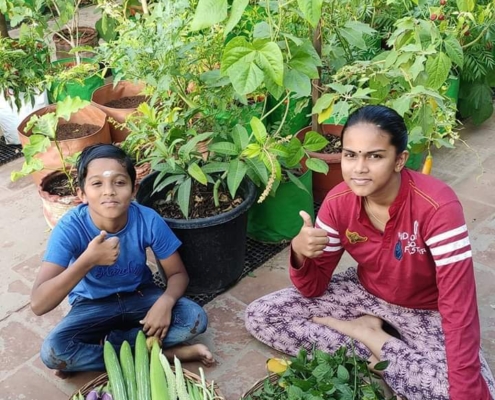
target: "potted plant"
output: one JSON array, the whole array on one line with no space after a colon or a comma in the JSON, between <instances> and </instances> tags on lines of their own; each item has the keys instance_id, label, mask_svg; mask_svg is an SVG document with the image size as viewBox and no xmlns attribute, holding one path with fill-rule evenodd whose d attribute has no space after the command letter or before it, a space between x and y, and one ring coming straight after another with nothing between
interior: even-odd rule
<instances>
[{"instance_id":1,"label":"potted plant","mask_svg":"<svg viewBox=\"0 0 495 400\"><path fill-rule=\"evenodd\" d=\"M102 111L91 105L86 101L76 98L68 97L62 101L36 111L25 118L19 126L19 134L25 158L21 171L12 172L12 179L15 180L31 174L35 183L39 185L44 177L54 171L63 171L67 177L66 160L89 145L97 143L110 143L110 137L108 124L106 116Z\"/></svg>"},{"instance_id":2,"label":"potted plant","mask_svg":"<svg viewBox=\"0 0 495 400\"><path fill-rule=\"evenodd\" d=\"M13 39L6 37L0 37L0 63L3 71L0 75L0 125L7 144L19 144L17 133L17 127L19 123L27 114L48 104L48 100L44 83L45 75L49 60L48 47L33 38L29 30L22 30L19 39Z\"/></svg>"}]
</instances>

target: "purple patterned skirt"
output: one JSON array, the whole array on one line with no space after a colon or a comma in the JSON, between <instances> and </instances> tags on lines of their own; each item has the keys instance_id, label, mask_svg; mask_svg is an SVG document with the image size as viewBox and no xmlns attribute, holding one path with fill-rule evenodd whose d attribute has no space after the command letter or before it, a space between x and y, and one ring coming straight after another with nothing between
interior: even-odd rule
<instances>
[{"instance_id":1,"label":"purple patterned skirt","mask_svg":"<svg viewBox=\"0 0 495 400\"><path fill-rule=\"evenodd\" d=\"M315 343L319 349L332 353L344 344L350 349L352 339L330 328L310 321L313 316L329 315L340 320L351 320L366 314L374 315L385 321L400 333L400 340L393 338L386 342L382 349L381 359L391 361L384 373L384 379L394 392L410 400L449 400L445 347L440 314L436 311L410 309L388 303L368 293L359 282L355 268L350 268L344 272L333 276L331 286L322 297L312 298L305 298L294 288L283 289L263 297L250 304L246 310L246 328L256 338L267 345L289 355L296 355L302 346L310 351ZM482 374L488 385L491 395L495 400L495 385L493 376L480 350ZM371 358L371 351L360 342L354 341L354 347L357 355L365 359Z\"/></svg>"}]
</instances>

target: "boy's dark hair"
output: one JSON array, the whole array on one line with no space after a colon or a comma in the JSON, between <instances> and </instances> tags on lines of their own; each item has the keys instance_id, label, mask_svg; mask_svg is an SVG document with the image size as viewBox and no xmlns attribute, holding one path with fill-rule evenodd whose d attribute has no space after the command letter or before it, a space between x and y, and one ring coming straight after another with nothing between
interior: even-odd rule
<instances>
[{"instance_id":1,"label":"boy's dark hair","mask_svg":"<svg viewBox=\"0 0 495 400\"><path fill-rule=\"evenodd\" d=\"M82 151L77 160L76 166L78 177L78 184L81 190L84 190L85 178L86 180L88 166L90 162L96 159L103 159L101 158L113 159L119 162L126 170L131 179L132 187L134 187L136 179L136 172L131 158L120 148L112 144L96 144L87 147Z\"/></svg>"},{"instance_id":2,"label":"boy's dark hair","mask_svg":"<svg viewBox=\"0 0 495 400\"><path fill-rule=\"evenodd\" d=\"M349 117L342 131L342 140L345 132L348 128L359 123L371 123L390 135L390 142L396 149L397 155L407 149L408 141L408 132L403 118L394 110L388 107L380 105L367 105L353 112Z\"/></svg>"}]
</instances>

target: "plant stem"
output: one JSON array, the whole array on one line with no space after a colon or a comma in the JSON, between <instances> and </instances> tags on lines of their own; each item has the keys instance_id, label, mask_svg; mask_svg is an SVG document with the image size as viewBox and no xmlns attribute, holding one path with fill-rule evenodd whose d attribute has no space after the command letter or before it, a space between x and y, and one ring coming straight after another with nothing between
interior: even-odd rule
<instances>
[{"instance_id":1,"label":"plant stem","mask_svg":"<svg viewBox=\"0 0 495 400\"><path fill-rule=\"evenodd\" d=\"M148 7L147 0L140 0L143 10L143 14L145 15L149 15L149 11Z\"/></svg>"},{"instance_id":2,"label":"plant stem","mask_svg":"<svg viewBox=\"0 0 495 400\"><path fill-rule=\"evenodd\" d=\"M260 120L262 121L268 116L284 102L289 98L290 94L289 91L286 96L274 107L272 109L262 116Z\"/></svg>"},{"instance_id":3,"label":"plant stem","mask_svg":"<svg viewBox=\"0 0 495 400\"><path fill-rule=\"evenodd\" d=\"M215 183L213 190L213 194L215 207L219 207L219 200L218 191L219 187L223 180L227 177L228 171L225 171L221 176Z\"/></svg>"}]
</instances>

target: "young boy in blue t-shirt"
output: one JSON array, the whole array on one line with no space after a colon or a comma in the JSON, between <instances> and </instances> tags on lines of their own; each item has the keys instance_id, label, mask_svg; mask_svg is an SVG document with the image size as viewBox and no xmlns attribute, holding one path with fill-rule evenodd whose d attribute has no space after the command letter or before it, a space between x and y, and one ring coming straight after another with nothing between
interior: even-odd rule
<instances>
[{"instance_id":1,"label":"young boy in blue t-shirt","mask_svg":"<svg viewBox=\"0 0 495 400\"><path fill-rule=\"evenodd\" d=\"M181 243L164 221L154 210L132 202L137 189L135 169L130 159L123 150L114 145L100 144L85 148L77 162L78 182L78 194L83 203L66 214L58 223L51 234L41 267L32 290L31 307L36 315L42 315L54 309L68 294L71 310L46 338L41 349L41 360L62 377L73 371L104 370L103 353L103 342L106 337L117 349L125 339L133 345L138 331L142 329L147 335L162 338L165 355L171 358L175 355L184 360L198 360L207 365L213 363L212 355L206 346L199 344L189 346L178 345L206 331L207 317L202 307L183 296L189 281L188 276L177 250ZM151 272L146 263L146 250L150 246L164 270L167 278L167 287L164 291L153 284Z\"/></svg>"}]
</instances>

